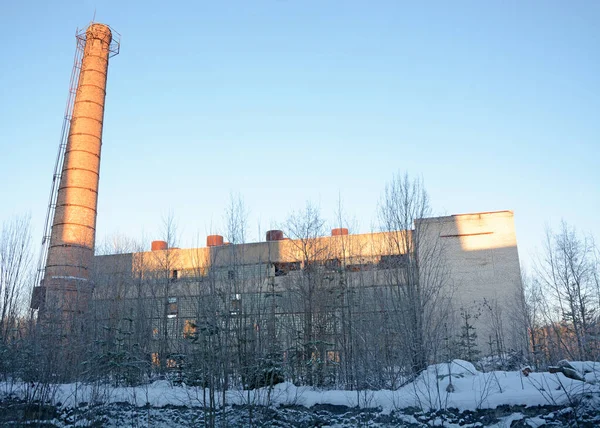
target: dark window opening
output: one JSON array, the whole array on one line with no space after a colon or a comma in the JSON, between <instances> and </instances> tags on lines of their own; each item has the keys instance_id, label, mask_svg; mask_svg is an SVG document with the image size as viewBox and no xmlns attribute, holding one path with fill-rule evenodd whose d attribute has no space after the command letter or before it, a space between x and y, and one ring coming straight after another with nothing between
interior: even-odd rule
<instances>
[{"instance_id":1,"label":"dark window opening","mask_svg":"<svg viewBox=\"0 0 600 428\"><path fill-rule=\"evenodd\" d=\"M328 270L339 270L341 267L341 261L337 257L333 259L317 260L306 261L304 265L304 269L308 271L315 271L324 268Z\"/></svg>"},{"instance_id":2,"label":"dark window opening","mask_svg":"<svg viewBox=\"0 0 600 428\"><path fill-rule=\"evenodd\" d=\"M179 276L178 270L172 270L171 275L171 281L177 281Z\"/></svg>"},{"instance_id":3,"label":"dark window opening","mask_svg":"<svg viewBox=\"0 0 600 428\"><path fill-rule=\"evenodd\" d=\"M328 259L324 261L324 266L328 269L337 270L341 268L341 263L340 259L336 258L332 259Z\"/></svg>"},{"instance_id":4,"label":"dark window opening","mask_svg":"<svg viewBox=\"0 0 600 428\"><path fill-rule=\"evenodd\" d=\"M300 262L282 262L278 263L274 263L275 272L275 276L282 276L286 275L291 271L296 271L300 270Z\"/></svg>"},{"instance_id":5,"label":"dark window opening","mask_svg":"<svg viewBox=\"0 0 600 428\"><path fill-rule=\"evenodd\" d=\"M168 297L167 310L167 318L176 318L178 314L178 310L177 299L176 297L170 297L169 299Z\"/></svg>"},{"instance_id":6,"label":"dark window opening","mask_svg":"<svg viewBox=\"0 0 600 428\"><path fill-rule=\"evenodd\" d=\"M183 331L183 337L186 339L196 339L197 337L197 327L195 323L191 320L186 320L184 324Z\"/></svg>"},{"instance_id":7,"label":"dark window opening","mask_svg":"<svg viewBox=\"0 0 600 428\"><path fill-rule=\"evenodd\" d=\"M393 255L381 256L380 263L379 263L381 267L388 269L399 268L408 266L408 256L405 254L401 254L399 255Z\"/></svg>"},{"instance_id":8,"label":"dark window opening","mask_svg":"<svg viewBox=\"0 0 600 428\"><path fill-rule=\"evenodd\" d=\"M37 309L44 305L45 301L46 292L46 288L43 286L38 286L34 287L30 305L31 309Z\"/></svg>"},{"instance_id":9,"label":"dark window opening","mask_svg":"<svg viewBox=\"0 0 600 428\"><path fill-rule=\"evenodd\" d=\"M339 351L333 350L328 350L327 352L326 350L327 363L330 364L336 365L340 363L340 358Z\"/></svg>"},{"instance_id":10,"label":"dark window opening","mask_svg":"<svg viewBox=\"0 0 600 428\"><path fill-rule=\"evenodd\" d=\"M346 265L346 270L350 272L354 272L367 271L372 269L374 264L370 263L363 263L361 264L352 264Z\"/></svg>"},{"instance_id":11,"label":"dark window opening","mask_svg":"<svg viewBox=\"0 0 600 428\"><path fill-rule=\"evenodd\" d=\"M232 296L231 303L231 309L230 314L233 315L239 315L241 312L241 295L239 294L235 294Z\"/></svg>"},{"instance_id":12,"label":"dark window opening","mask_svg":"<svg viewBox=\"0 0 600 428\"><path fill-rule=\"evenodd\" d=\"M323 265L323 262L320 260L316 261L305 261L304 266L304 270L312 272L315 271L317 271L319 267Z\"/></svg>"}]
</instances>

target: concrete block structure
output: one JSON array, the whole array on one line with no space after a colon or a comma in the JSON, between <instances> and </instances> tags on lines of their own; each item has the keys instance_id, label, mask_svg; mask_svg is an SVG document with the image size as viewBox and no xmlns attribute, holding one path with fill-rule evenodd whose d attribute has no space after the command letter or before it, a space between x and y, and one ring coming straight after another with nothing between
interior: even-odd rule
<instances>
[{"instance_id":1,"label":"concrete block structure","mask_svg":"<svg viewBox=\"0 0 600 428\"><path fill-rule=\"evenodd\" d=\"M478 346L482 353L488 353L488 342L501 341L501 351L522 348L522 327L517 332L512 323L523 302L519 262L512 211L503 211L419 219L414 230L349 235L347 229L333 229L331 235L304 241L285 238L283 231L269 231L265 242L229 245L218 235L208 236L206 248L170 249L162 241L151 244L154 251L95 257L95 285L94 301L97 319L108 324L126 316L142 324L138 332L147 338L158 337L171 340L170 353L180 352L187 335L199 328L207 330L221 328L243 318L246 327L254 330L269 329L281 349L292 349L306 330L308 318L314 342L328 344L321 353L335 359L344 339L341 331L350 311L356 319L353 328L362 322L364 330L377 329L389 332L391 346L399 333L389 321L397 309L395 289L403 284L390 281L406 268L410 258L388 244L391 234L408 240L417 232L424 230L428 241L440 246L444 276L442 283L444 301L451 303L454 321L453 336L460 335L460 311L476 314L473 321L478 333Z\"/></svg>"},{"instance_id":2,"label":"concrete block structure","mask_svg":"<svg viewBox=\"0 0 600 428\"><path fill-rule=\"evenodd\" d=\"M453 290L453 304L460 318L460 312L467 313L478 319L474 322L478 327L478 346L484 352L489 352L490 337L494 344L500 339L509 347L520 348L524 332L522 327L523 295L521 273L512 211L501 211L456 215L418 220L416 227L421 227L426 224L432 226L427 230L442 242Z\"/></svg>"}]
</instances>

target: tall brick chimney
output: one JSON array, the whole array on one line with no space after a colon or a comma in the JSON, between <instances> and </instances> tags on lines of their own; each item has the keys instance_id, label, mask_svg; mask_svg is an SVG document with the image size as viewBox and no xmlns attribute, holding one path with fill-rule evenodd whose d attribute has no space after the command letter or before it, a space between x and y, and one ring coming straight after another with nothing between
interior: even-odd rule
<instances>
[{"instance_id":1,"label":"tall brick chimney","mask_svg":"<svg viewBox=\"0 0 600 428\"><path fill-rule=\"evenodd\" d=\"M99 174L108 63L112 34L110 28L105 24L93 23L87 28L79 78L75 97L60 182L57 195L43 282L45 289L45 301L40 307L41 314L61 314L68 317L84 313L88 306L93 288L90 282L90 271L94 252Z\"/></svg>"}]
</instances>

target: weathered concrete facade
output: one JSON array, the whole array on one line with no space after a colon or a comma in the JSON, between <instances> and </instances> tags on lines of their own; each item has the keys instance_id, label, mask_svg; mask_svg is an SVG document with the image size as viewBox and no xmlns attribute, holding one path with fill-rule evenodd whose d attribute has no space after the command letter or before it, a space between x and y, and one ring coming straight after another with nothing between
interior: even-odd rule
<instances>
[{"instance_id":1,"label":"weathered concrete facade","mask_svg":"<svg viewBox=\"0 0 600 428\"><path fill-rule=\"evenodd\" d=\"M420 236L424 246L436 245L442 250L436 253L444 258L436 266L443 266L444 278L439 282L445 299L452 301L455 335L460 333L461 311L476 315L472 321L477 329L479 350L487 354L488 341L502 343L502 350L520 349L522 334L514 329L513 321L522 304L522 286L512 211L504 211L431 218L418 220L414 231L387 232L352 235L338 234L305 241L288 239L238 245L223 245L192 249L173 249L96 257L95 306L105 312L99 319L115 318L114 314L106 313L115 302L122 303L128 308L119 310L132 314L142 312L150 320L147 328L155 332L164 332L174 339L184 337L188 325L213 322L217 314L234 315L244 312L256 320L272 312L272 330L285 337L285 325L297 323L294 319L306 311L306 297L302 292L303 271L316 263L317 289L324 291L309 310L322 311L318 322L325 323L323 340L333 344L331 353L336 347L336 329L343 320L342 312L348 305L348 290L352 290L352 309L367 325L380 323L396 308L393 287L401 276L391 274L405 269L408 258L389 243L390 236L410 240ZM219 296L212 300L208 295Z\"/></svg>"},{"instance_id":2,"label":"weathered concrete facade","mask_svg":"<svg viewBox=\"0 0 600 428\"><path fill-rule=\"evenodd\" d=\"M467 313L474 317L477 330L479 348L484 352L490 352L490 338L494 351L500 339L506 347L520 348L524 333L522 329L523 291L513 213L509 211L501 211L447 216L421 220L416 226L429 225L428 231L441 241L446 257L446 261L453 290L453 305L459 319L461 313ZM457 319L457 324L461 325L461 320Z\"/></svg>"}]
</instances>

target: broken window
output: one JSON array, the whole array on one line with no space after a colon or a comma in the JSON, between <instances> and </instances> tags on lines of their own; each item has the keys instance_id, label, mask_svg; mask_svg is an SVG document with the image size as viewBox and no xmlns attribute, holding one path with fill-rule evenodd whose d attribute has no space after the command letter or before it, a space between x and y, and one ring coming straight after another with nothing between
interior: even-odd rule
<instances>
[{"instance_id":1,"label":"broken window","mask_svg":"<svg viewBox=\"0 0 600 428\"><path fill-rule=\"evenodd\" d=\"M167 309L167 318L176 318L178 313L177 297L170 297L168 298Z\"/></svg>"},{"instance_id":2,"label":"broken window","mask_svg":"<svg viewBox=\"0 0 600 428\"><path fill-rule=\"evenodd\" d=\"M379 265L383 268L387 269L391 269L405 267L408 265L408 256L405 254L400 254L398 255L391 255L381 256Z\"/></svg>"},{"instance_id":3,"label":"broken window","mask_svg":"<svg viewBox=\"0 0 600 428\"><path fill-rule=\"evenodd\" d=\"M231 303L231 309L230 314L233 315L239 315L241 312L241 294L235 294L232 296Z\"/></svg>"},{"instance_id":4,"label":"broken window","mask_svg":"<svg viewBox=\"0 0 600 428\"><path fill-rule=\"evenodd\" d=\"M183 337L187 339L192 339L196 337L196 332L197 328L196 324L192 321L190 320L186 320L184 324L183 331Z\"/></svg>"},{"instance_id":5,"label":"broken window","mask_svg":"<svg viewBox=\"0 0 600 428\"><path fill-rule=\"evenodd\" d=\"M339 351L329 350L326 352L327 358L327 362L330 363L336 364L340 362L340 358Z\"/></svg>"},{"instance_id":6,"label":"broken window","mask_svg":"<svg viewBox=\"0 0 600 428\"><path fill-rule=\"evenodd\" d=\"M300 262L279 262L273 264L275 269L275 276L282 276L286 275L291 271L295 271L300 270Z\"/></svg>"},{"instance_id":7,"label":"broken window","mask_svg":"<svg viewBox=\"0 0 600 428\"><path fill-rule=\"evenodd\" d=\"M340 269L341 265L341 262L339 258L335 258L333 259L328 259L324 261L324 264L326 268L332 270L336 270Z\"/></svg>"},{"instance_id":8,"label":"broken window","mask_svg":"<svg viewBox=\"0 0 600 428\"><path fill-rule=\"evenodd\" d=\"M352 264L346 265L346 270L350 272L357 272L370 270L374 267L372 263L358 263L356 264Z\"/></svg>"}]
</instances>

